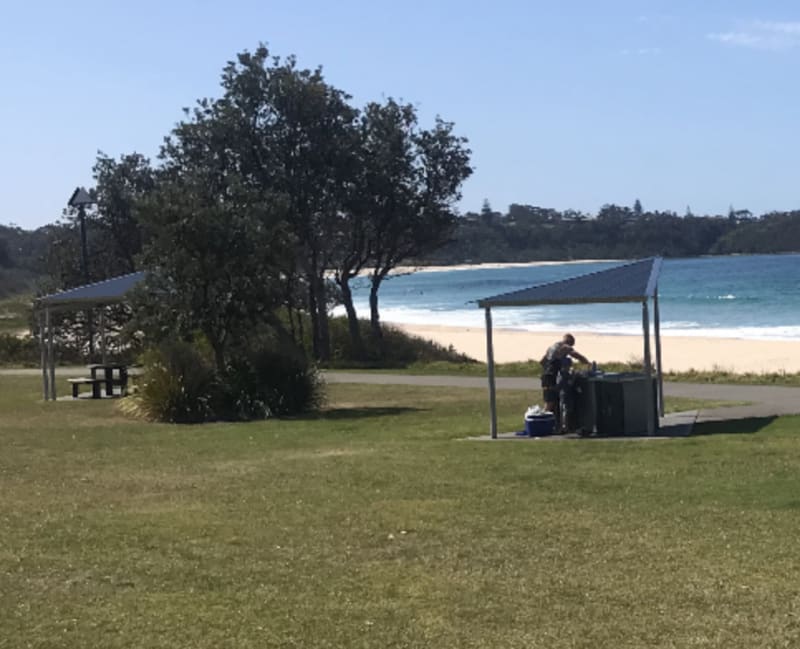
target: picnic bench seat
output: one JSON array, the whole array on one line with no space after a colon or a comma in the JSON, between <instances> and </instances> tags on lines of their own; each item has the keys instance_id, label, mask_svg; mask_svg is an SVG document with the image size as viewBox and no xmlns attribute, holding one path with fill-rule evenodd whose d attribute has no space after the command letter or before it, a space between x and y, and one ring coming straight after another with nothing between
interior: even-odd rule
<instances>
[{"instance_id":1,"label":"picnic bench seat","mask_svg":"<svg viewBox=\"0 0 800 649\"><path fill-rule=\"evenodd\" d=\"M92 389L92 399L101 399L101 387L106 382L104 378L80 377L78 378L70 378L66 380L72 385L72 395L74 399L77 399L79 395L79 385L91 385Z\"/></svg>"}]
</instances>

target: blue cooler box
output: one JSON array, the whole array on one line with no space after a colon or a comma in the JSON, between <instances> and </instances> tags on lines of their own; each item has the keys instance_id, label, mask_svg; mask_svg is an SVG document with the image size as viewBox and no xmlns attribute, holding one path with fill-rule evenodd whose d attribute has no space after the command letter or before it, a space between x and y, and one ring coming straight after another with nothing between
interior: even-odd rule
<instances>
[{"instance_id":1,"label":"blue cooler box","mask_svg":"<svg viewBox=\"0 0 800 649\"><path fill-rule=\"evenodd\" d=\"M525 434L531 437L538 437L552 435L555 428L555 415L550 413L538 415L526 415L524 424L525 426Z\"/></svg>"}]
</instances>

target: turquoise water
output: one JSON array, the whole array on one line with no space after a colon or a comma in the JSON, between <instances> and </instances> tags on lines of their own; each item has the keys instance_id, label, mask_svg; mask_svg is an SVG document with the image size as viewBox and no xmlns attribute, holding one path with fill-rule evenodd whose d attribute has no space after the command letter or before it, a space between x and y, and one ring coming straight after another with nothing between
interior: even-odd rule
<instances>
[{"instance_id":1,"label":"turquoise water","mask_svg":"<svg viewBox=\"0 0 800 649\"><path fill-rule=\"evenodd\" d=\"M758 339L800 339L800 254L668 259L664 261L659 286L659 301L662 331L671 335L731 337ZM441 271L424 271L394 277L385 282L380 292L380 311L383 321L410 324L428 324L484 327L484 314L474 301L490 296L614 266L621 262L593 262L532 267L481 268ZM572 330L616 334L639 334L641 330L641 307L637 304L614 304L492 309L495 326L533 331ZM354 291L357 311L365 318L369 314L367 281L359 280Z\"/></svg>"}]
</instances>

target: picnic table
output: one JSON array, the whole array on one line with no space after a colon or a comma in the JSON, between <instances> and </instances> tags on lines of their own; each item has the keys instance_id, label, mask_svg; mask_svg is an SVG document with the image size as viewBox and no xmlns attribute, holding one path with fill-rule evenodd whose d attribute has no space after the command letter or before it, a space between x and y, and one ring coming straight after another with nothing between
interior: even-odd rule
<instances>
[{"instance_id":1,"label":"picnic table","mask_svg":"<svg viewBox=\"0 0 800 649\"><path fill-rule=\"evenodd\" d=\"M83 377L71 378L67 380L72 386L72 398L78 398L79 385L90 385L92 389L92 399L102 399L102 387L105 386L105 396L114 396L114 386L120 386L120 392L123 396L127 394L128 376L128 368L126 364L116 363L94 364L87 366L90 371L91 377Z\"/></svg>"}]
</instances>

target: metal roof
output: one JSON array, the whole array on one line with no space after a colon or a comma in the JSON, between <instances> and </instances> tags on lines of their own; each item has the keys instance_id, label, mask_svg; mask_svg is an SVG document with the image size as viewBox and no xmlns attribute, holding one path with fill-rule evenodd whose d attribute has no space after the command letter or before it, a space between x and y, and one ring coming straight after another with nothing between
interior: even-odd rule
<instances>
[{"instance_id":1,"label":"metal roof","mask_svg":"<svg viewBox=\"0 0 800 649\"><path fill-rule=\"evenodd\" d=\"M38 298L40 306L51 307L107 304L120 302L125 299L125 295L136 285L145 278L146 272L140 271L73 288Z\"/></svg>"},{"instance_id":2,"label":"metal roof","mask_svg":"<svg viewBox=\"0 0 800 649\"><path fill-rule=\"evenodd\" d=\"M641 302L653 296L656 290L663 258L655 257L636 261L604 270L593 272L572 278L539 285L482 299L477 302L481 308L530 306L548 304L578 304L624 302Z\"/></svg>"}]
</instances>

